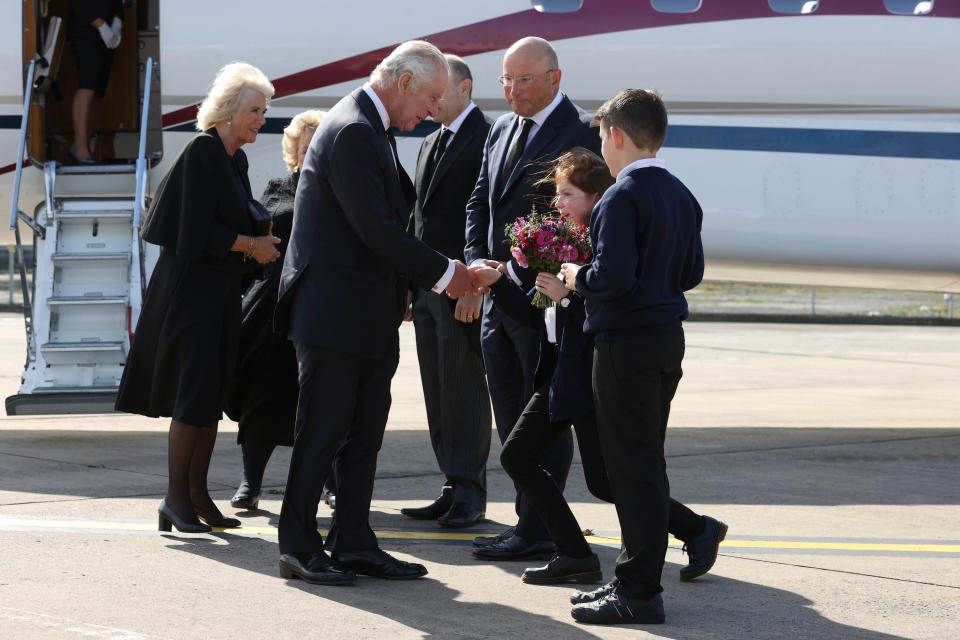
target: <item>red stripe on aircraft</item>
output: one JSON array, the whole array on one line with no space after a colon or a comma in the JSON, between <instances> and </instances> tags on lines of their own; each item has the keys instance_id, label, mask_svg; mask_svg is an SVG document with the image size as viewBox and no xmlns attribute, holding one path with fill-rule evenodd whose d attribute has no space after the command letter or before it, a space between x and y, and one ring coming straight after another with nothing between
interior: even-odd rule
<instances>
[{"instance_id":1,"label":"red stripe on aircraft","mask_svg":"<svg viewBox=\"0 0 960 640\"><path fill-rule=\"evenodd\" d=\"M641 0L585 0L580 11L569 13L542 13L532 9L502 16L421 37L446 52L467 56L505 49L524 36L538 36L552 41L633 30L723 21L790 16L773 11L766 0L748 0L732 1L706 0L698 11L690 13L664 13L653 8L652 3ZM340 83L364 78L399 42L384 47L278 78L272 82L276 90L274 98L280 98ZM814 15L888 15L882 0L847 0L843 2L822 2ZM163 115L163 127L170 127L195 120L198 105L192 105ZM960 2L943 2L934 2L934 7L928 17L960 17ZM809 19L809 16L797 16L793 19Z\"/></svg>"}]
</instances>

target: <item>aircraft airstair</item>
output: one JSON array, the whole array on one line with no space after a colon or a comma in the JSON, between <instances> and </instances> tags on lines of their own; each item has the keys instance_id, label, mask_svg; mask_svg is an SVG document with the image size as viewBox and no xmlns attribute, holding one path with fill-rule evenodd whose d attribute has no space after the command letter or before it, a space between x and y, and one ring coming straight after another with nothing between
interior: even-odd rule
<instances>
[{"instance_id":1,"label":"aircraft airstair","mask_svg":"<svg viewBox=\"0 0 960 640\"><path fill-rule=\"evenodd\" d=\"M27 354L19 393L6 399L7 415L58 413L96 413L112 411L145 288L145 246L139 238L142 213L147 205L149 165L145 152L153 60L148 58L145 73L138 156L135 163L65 165L51 160L42 166L45 197L30 216L18 207L22 162L16 170L9 224L15 232L17 261L24 302ZM32 229L35 261L32 288L28 282L18 221ZM19 158L23 159L33 86L27 81L20 135ZM33 78L33 64L26 78Z\"/></svg>"}]
</instances>

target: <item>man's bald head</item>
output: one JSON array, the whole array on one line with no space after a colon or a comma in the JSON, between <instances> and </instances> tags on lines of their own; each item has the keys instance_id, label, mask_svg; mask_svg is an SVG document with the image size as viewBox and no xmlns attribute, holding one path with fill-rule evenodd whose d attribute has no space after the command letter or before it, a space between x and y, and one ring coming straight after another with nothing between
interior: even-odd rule
<instances>
[{"instance_id":1,"label":"man's bald head","mask_svg":"<svg viewBox=\"0 0 960 640\"><path fill-rule=\"evenodd\" d=\"M514 113L524 117L531 117L548 106L557 95L561 76L556 52L548 41L538 37L525 37L513 44L505 53L503 63L504 94Z\"/></svg>"}]
</instances>

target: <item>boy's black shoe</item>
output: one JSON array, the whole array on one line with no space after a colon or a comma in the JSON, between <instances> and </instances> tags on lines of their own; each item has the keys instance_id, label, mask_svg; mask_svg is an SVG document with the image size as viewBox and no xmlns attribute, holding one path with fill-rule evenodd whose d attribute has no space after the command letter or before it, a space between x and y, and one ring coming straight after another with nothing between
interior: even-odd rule
<instances>
[{"instance_id":1,"label":"boy's black shoe","mask_svg":"<svg viewBox=\"0 0 960 640\"><path fill-rule=\"evenodd\" d=\"M613 592L619 584L619 580L615 577L609 582L597 589L590 591L575 591L570 597L571 604L575 605L593 602L602 598Z\"/></svg>"},{"instance_id":2,"label":"boy's black shoe","mask_svg":"<svg viewBox=\"0 0 960 640\"><path fill-rule=\"evenodd\" d=\"M727 525L708 516L704 516L705 524L704 531L691 541L684 544L684 550L688 553L689 563L680 569L680 581L690 581L708 572L715 563L718 553L720 542L724 540L728 530Z\"/></svg>"},{"instance_id":3,"label":"boy's black shoe","mask_svg":"<svg viewBox=\"0 0 960 640\"><path fill-rule=\"evenodd\" d=\"M545 566L526 569L521 576L522 582L532 584L558 584L570 582L583 584L600 582L602 578L602 573L597 555L593 554L584 558L575 558L558 553Z\"/></svg>"},{"instance_id":4,"label":"boy's black shoe","mask_svg":"<svg viewBox=\"0 0 960 640\"><path fill-rule=\"evenodd\" d=\"M621 593L615 591L596 601L577 605L571 609L572 617L579 622L593 624L662 624L665 619L662 598L659 593L645 600L630 598Z\"/></svg>"}]
</instances>

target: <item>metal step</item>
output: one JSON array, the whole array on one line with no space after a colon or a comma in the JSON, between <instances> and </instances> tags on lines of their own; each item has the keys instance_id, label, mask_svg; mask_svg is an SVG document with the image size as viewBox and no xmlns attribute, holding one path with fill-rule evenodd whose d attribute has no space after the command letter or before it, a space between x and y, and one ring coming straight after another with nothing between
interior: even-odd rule
<instances>
[{"instance_id":1,"label":"metal step","mask_svg":"<svg viewBox=\"0 0 960 640\"><path fill-rule=\"evenodd\" d=\"M17 394L6 398L5 405L7 415L79 414L109 413L113 412L118 388L111 386L101 386L72 387L64 386L39 387L29 394Z\"/></svg>"},{"instance_id":2,"label":"metal step","mask_svg":"<svg viewBox=\"0 0 960 640\"><path fill-rule=\"evenodd\" d=\"M126 305L128 301L128 296L113 296L91 295L89 296L53 296L47 299L48 304L52 306L63 305Z\"/></svg>"},{"instance_id":3,"label":"metal step","mask_svg":"<svg viewBox=\"0 0 960 640\"><path fill-rule=\"evenodd\" d=\"M120 341L112 341L102 342L89 341L85 342L53 342L47 343L41 346L41 351L45 353L73 353L82 352L86 353L97 352L118 352L122 353L124 343Z\"/></svg>"},{"instance_id":4,"label":"metal step","mask_svg":"<svg viewBox=\"0 0 960 640\"><path fill-rule=\"evenodd\" d=\"M89 211L77 210L62 210L56 212L56 218L62 222L85 221L93 219L107 219L128 220L132 219L132 208L125 210L93 210Z\"/></svg>"},{"instance_id":5,"label":"metal step","mask_svg":"<svg viewBox=\"0 0 960 640\"><path fill-rule=\"evenodd\" d=\"M131 256L130 252L108 252L72 253L63 252L61 253L54 253L51 257L54 262L91 261L129 261Z\"/></svg>"},{"instance_id":6,"label":"metal step","mask_svg":"<svg viewBox=\"0 0 960 640\"><path fill-rule=\"evenodd\" d=\"M136 170L135 163L101 163L79 164L58 164L56 170L57 176L64 175L123 174L135 174Z\"/></svg>"}]
</instances>

